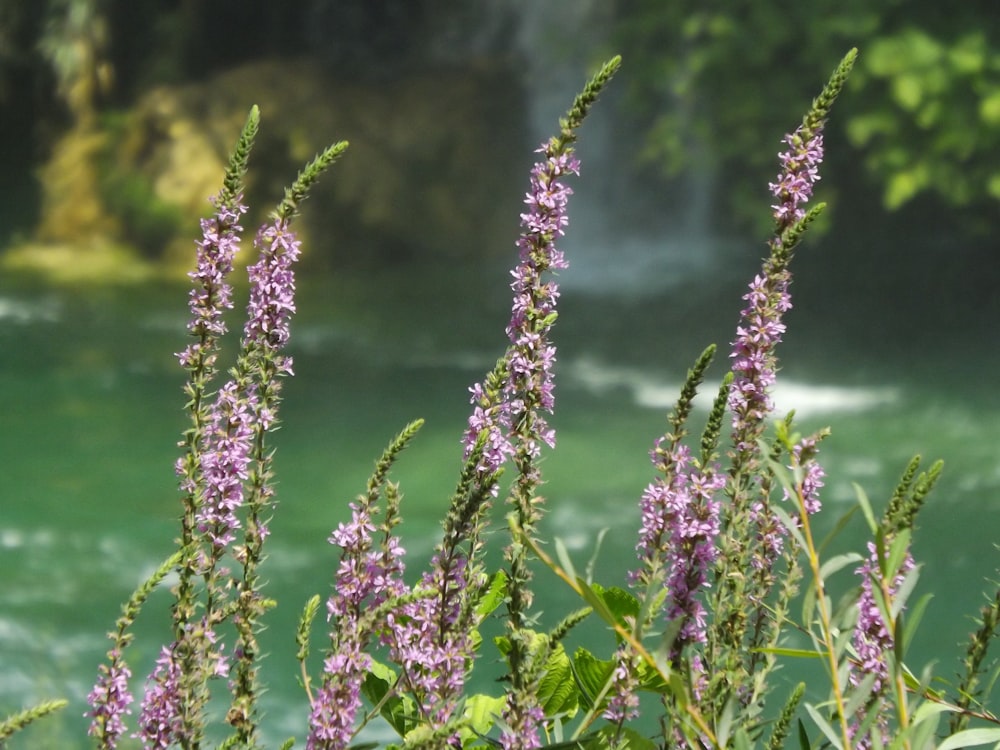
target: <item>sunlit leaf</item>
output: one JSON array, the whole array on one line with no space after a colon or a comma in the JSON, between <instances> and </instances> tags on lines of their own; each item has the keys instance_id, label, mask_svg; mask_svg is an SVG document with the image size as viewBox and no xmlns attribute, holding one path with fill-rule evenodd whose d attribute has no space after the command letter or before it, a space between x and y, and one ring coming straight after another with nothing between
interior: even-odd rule
<instances>
[{"instance_id":1,"label":"sunlit leaf","mask_svg":"<svg viewBox=\"0 0 1000 750\"><path fill-rule=\"evenodd\" d=\"M956 750L960 748L970 747L996 743L1000 742L1000 728L992 727L994 728L980 728L964 730L945 739L937 748L937 750Z\"/></svg>"}]
</instances>

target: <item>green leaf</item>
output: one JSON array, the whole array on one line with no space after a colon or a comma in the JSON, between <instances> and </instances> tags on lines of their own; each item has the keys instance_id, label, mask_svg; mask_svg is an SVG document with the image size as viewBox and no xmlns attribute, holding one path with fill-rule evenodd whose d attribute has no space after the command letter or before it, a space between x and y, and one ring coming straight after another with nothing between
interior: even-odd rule
<instances>
[{"instance_id":1,"label":"green leaf","mask_svg":"<svg viewBox=\"0 0 1000 750\"><path fill-rule=\"evenodd\" d=\"M910 529L902 528L893 536L885 569L885 578L890 581L897 575L905 561L909 552L911 537L912 535Z\"/></svg>"},{"instance_id":2,"label":"green leaf","mask_svg":"<svg viewBox=\"0 0 1000 750\"><path fill-rule=\"evenodd\" d=\"M633 619L638 616L640 609L640 603L637 597L630 592L618 587L612 587L605 589L600 589L600 594L609 611L615 618L618 623L624 626L626 625L626 616ZM592 584L592 588L597 591L597 584Z\"/></svg>"},{"instance_id":3,"label":"green leaf","mask_svg":"<svg viewBox=\"0 0 1000 750\"><path fill-rule=\"evenodd\" d=\"M506 700L504 696L496 697L480 694L476 694L466 699L464 710L464 716L468 722L468 726L477 734L484 735L488 733L493 726L496 718L502 714Z\"/></svg>"},{"instance_id":4,"label":"green leaf","mask_svg":"<svg viewBox=\"0 0 1000 750\"><path fill-rule=\"evenodd\" d=\"M798 730L798 737L800 746L800 750L810 750L811 745L804 722L800 719L797 720Z\"/></svg>"},{"instance_id":5,"label":"green leaf","mask_svg":"<svg viewBox=\"0 0 1000 750\"><path fill-rule=\"evenodd\" d=\"M900 613L906 605L908 598L919 579L920 567L918 566L907 572L895 593L893 599L891 613L894 620L897 619Z\"/></svg>"},{"instance_id":6,"label":"green leaf","mask_svg":"<svg viewBox=\"0 0 1000 750\"><path fill-rule=\"evenodd\" d=\"M562 645L558 644L549 656L546 662L544 675L540 681L536 695L545 715L550 717L560 714L572 715L576 710L579 704L579 692L573 676L570 660Z\"/></svg>"},{"instance_id":7,"label":"green leaf","mask_svg":"<svg viewBox=\"0 0 1000 750\"><path fill-rule=\"evenodd\" d=\"M824 581L828 580L831 575L839 571L848 565L858 563L864 559L860 554L852 552L835 556L826 561L820 568L820 576Z\"/></svg>"},{"instance_id":8,"label":"green leaf","mask_svg":"<svg viewBox=\"0 0 1000 750\"><path fill-rule=\"evenodd\" d=\"M784 656L795 658L826 658L826 654L813 650L787 648L783 647L762 647L753 650L753 652L775 654L773 655Z\"/></svg>"},{"instance_id":9,"label":"green leaf","mask_svg":"<svg viewBox=\"0 0 1000 750\"><path fill-rule=\"evenodd\" d=\"M1000 742L1000 728L978 728L961 731L947 738L938 746L937 750L955 750L962 748L983 745Z\"/></svg>"},{"instance_id":10,"label":"green leaf","mask_svg":"<svg viewBox=\"0 0 1000 750\"><path fill-rule=\"evenodd\" d=\"M599 660L591 653L585 649L579 647L574 654L573 661L573 672L581 689L582 695L592 705L612 675L616 665L613 660Z\"/></svg>"},{"instance_id":11,"label":"green leaf","mask_svg":"<svg viewBox=\"0 0 1000 750\"><path fill-rule=\"evenodd\" d=\"M560 565L569 577L575 579L579 578L565 545L561 538L557 537L553 540L557 559Z\"/></svg>"},{"instance_id":12,"label":"green leaf","mask_svg":"<svg viewBox=\"0 0 1000 750\"><path fill-rule=\"evenodd\" d=\"M871 533L875 534L879 526L876 520L869 500L863 488L858 483L852 483L858 504L862 511L868 524Z\"/></svg>"},{"instance_id":13,"label":"green leaf","mask_svg":"<svg viewBox=\"0 0 1000 750\"><path fill-rule=\"evenodd\" d=\"M831 744L839 750L844 750L842 739L830 724L811 703L805 703L806 710L817 726L823 733L831 743Z\"/></svg>"},{"instance_id":14,"label":"green leaf","mask_svg":"<svg viewBox=\"0 0 1000 750\"><path fill-rule=\"evenodd\" d=\"M619 624L614 614L605 602L602 594L604 589L598 584L588 584L582 579L576 576L576 582L580 589L582 597L605 622L612 626Z\"/></svg>"},{"instance_id":15,"label":"green leaf","mask_svg":"<svg viewBox=\"0 0 1000 750\"><path fill-rule=\"evenodd\" d=\"M597 564L599 554L604 538L610 529L606 527L598 531L597 537L595 543L593 552L585 568L586 579L588 584L593 582L593 574Z\"/></svg>"},{"instance_id":16,"label":"green leaf","mask_svg":"<svg viewBox=\"0 0 1000 750\"><path fill-rule=\"evenodd\" d=\"M630 750L655 750L659 746L647 737L628 727L622 728L618 744L612 745L617 733L617 728L612 726L605 726L595 734L593 743L588 743L584 747L593 747L594 749L615 747L622 748L626 747Z\"/></svg>"},{"instance_id":17,"label":"green leaf","mask_svg":"<svg viewBox=\"0 0 1000 750\"><path fill-rule=\"evenodd\" d=\"M393 670L379 662L373 662L362 685L362 694L375 706L381 705L380 714L402 738L419 721L419 713L413 700L407 696L390 693L397 680L397 675Z\"/></svg>"},{"instance_id":18,"label":"green leaf","mask_svg":"<svg viewBox=\"0 0 1000 750\"><path fill-rule=\"evenodd\" d=\"M504 570L500 569L490 579L489 585L480 596L475 607L475 612L480 620L492 614L503 602L507 594L507 576Z\"/></svg>"}]
</instances>

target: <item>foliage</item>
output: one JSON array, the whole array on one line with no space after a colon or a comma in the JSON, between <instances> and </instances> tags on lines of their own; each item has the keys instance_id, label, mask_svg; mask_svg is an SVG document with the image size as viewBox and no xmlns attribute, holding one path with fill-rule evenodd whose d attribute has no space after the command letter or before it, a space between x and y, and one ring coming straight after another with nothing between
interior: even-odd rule
<instances>
[{"instance_id":1,"label":"foliage","mask_svg":"<svg viewBox=\"0 0 1000 750\"><path fill-rule=\"evenodd\" d=\"M403 496L391 473L423 423L412 421L386 447L346 521L330 533L340 558L327 599L321 669L310 658L321 596L306 601L295 636L308 712L307 748L337 750L365 741L365 728L378 721L398 736L392 748L722 748L953 748L1000 743L1000 721L988 709L987 651L1000 621L1000 594L987 603L955 686L907 667L907 650L928 600L910 601L920 570L911 553L914 521L943 469L912 459L880 516L859 487L857 504L872 534L866 550L825 558L811 519L820 511L824 472L818 458L826 429L803 437L790 416L776 422L771 397L790 298L791 265L802 238L825 205L808 207L824 156L823 128L858 56L850 51L785 142L772 192L773 231L761 269L748 286L728 368L703 426L693 440L692 405L717 351L710 345L693 366L651 456L656 475L642 494L635 567L622 585L595 580L594 564L580 572L558 538L549 552L538 537L544 446L555 447L555 433L545 419L554 410L552 333L559 290L549 273L567 264L556 244L568 222L569 178L580 168L573 149L579 126L621 63L614 57L587 83L552 138L541 145L526 197L505 352L472 392L463 460L434 554L425 570L408 579L398 534ZM207 748L213 726L228 733L220 748L262 748L260 632L275 602L266 596L261 572L275 496L270 435L277 427L281 388L294 363L285 352L295 306L296 216L312 185L346 150L344 141L320 153L301 171L254 240L258 260L249 267L250 299L238 350L225 379L219 364L232 294L229 278L242 233L244 178L260 121L256 107L249 114L210 218L204 219L189 300L191 342L177 357L189 376L185 389L189 421L177 463L182 510L177 549L125 603L90 699L91 734L100 748L116 748L125 737L134 699L128 660L132 626L152 591L173 573L172 641L164 646L141 692L136 736L149 748ZM546 630L540 627L534 602L534 574L547 567L575 592L583 605ZM776 671L791 659L811 659L825 668L828 692L777 691ZM504 561L494 570L484 555L495 502L507 504ZM469 675L482 664L499 659L507 665L501 694L472 692ZM569 651L565 637L589 616L606 624L607 643ZM0 723L0 740L59 705L48 702ZM506 629L489 640L484 625L501 617Z\"/></svg>"},{"instance_id":2,"label":"foliage","mask_svg":"<svg viewBox=\"0 0 1000 750\"><path fill-rule=\"evenodd\" d=\"M939 4L899 0L875 4L859 0L821 0L817 3L659 2L655 0L628 0L620 5L612 44L629 51L636 68L629 84L629 101L645 135L644 158L669 177L690 176L709 168L726 186L714 192L743 219L751 217L765 163L753 143L758 132L774 130L793 117L799 102L830 59L848 45L866 49L851 79L852 110L831 131L857 148L866 181L879 192L885 206L894 210L923 193L933 194L946 205L991 211L1000 195L1000 165L994 157L1000 142L997 120L1000 109L1000 54L993 43L998 33L996 10L988 3L963 3L944 12ZM841 180L860 180L850 161L838 169ZM841 185L849 193L862 185Z\"/></svg>"}]
</instances>

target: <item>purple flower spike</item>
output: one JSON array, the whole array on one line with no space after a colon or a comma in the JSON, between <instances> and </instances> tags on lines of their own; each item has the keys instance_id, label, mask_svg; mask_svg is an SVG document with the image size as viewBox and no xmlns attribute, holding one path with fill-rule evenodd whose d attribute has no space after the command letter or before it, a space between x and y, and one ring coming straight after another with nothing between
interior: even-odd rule
<instances>
[{"instance_id":1,"label":"purple flower spike","mask_svg":"<svg viewBox=\"0 0 1000 750\"><path fill-rule=\"evenodd\" d=\"M148 680L145 696L141 704L140 719L140 729L134 736L142 739L146 750L165 750L178 741L182 725L182 698L180 689L181 669L175 658L172 648L163 647L154 671Z\"/></svg>"},{"instance_id":2,"label":"purple flower spike","mask_svg":"<svg viewBox=\"0 0 1000 750\"><path fill-rule=\"evenodd\" d=\"M217 551L223 549L235 539L235 530L241 526L237 514L244 501L244 481L248 476L255 429L254 424L255 395L252 391L241 397L236 383L230 380L219 392L212 408L201 451L201 468L205 483L205 495L196 515L199 529L208 536Z\"/></svg>"},{"instance_id":3,"label":"purple flower spike","mask_svg":"<svg viewBox=\"0 0 1000 750\"><path fill-rule=\"evenodd\" d=\"M506 383L496 404L485 397L482 385L477 384L470 389L474 408L464 440L467 457L482 431L487 430L487 446L481 471L494 471L516 452L509 431L528 410L534 414L529 434L522 435L520 443L534 459L540 454L541 442L554 448L555 434L538 410L552 413L554 408L554 386L553 371L556 349L548 340L548 333L555 319L556 304L559 296L558 285L553 281L541 281L545 271L565 269L568 265L562 252L555 247L555 238L562 235L568 222L567 205L572 190L558 179L565 174L579 174L579 161L570 150L560 154L558 141L551 140L536 150L546 158L535 164L531 172L530 189L525 199L528 211L521 214L522 234L518 241L519 263L511 273L513 294L512 313L506 332L511 343L507 355Z\"/></svg>"},{"instance_id":4,"label":"purple flower spike","mask_svg":"<svg viewBox=\"0 0 1000 750\"><path fill-rule=\"evenodd\" d=\"M717 558L716 540L720 526L720 505L714 496L725 486L725 475L712 469L699 470L692 462L688 448L682 444L670 449L663 448L662 439L652 453L653 463L663 474L648 486L640 502L642 524L636 549L641 563L640 569L630 575L632 582L641 589L648 585L650 574L661 569L665 571L664 585L669 595L669 605L666 612L667 621L681 620L683 624L674 645L674 655L678 656L685 645L705 642L705 610L699 595L708 584L708 573Z\"/></svg>"},{"instance_id":5,"label":"purple flower spike","mask_svg":"<svg viewBox=\"0 0 1000 750\"><path fill-rule=\"evenodd\" d=\"M376 548L371 537L377 530L368 503L351 503L352 517L349 523L341 523L331 535L329 542L341 548L341 559L336 576L334 590L326 604L328 620L333 621L330 653L324 663L323 681L313 700L307 740L307 750L340 750L347 747L354 735L356 714L361 705L361 686L372 660L365 650L374 634L373 624L365 621L365 613L394 597L404 595L406 587L402 579L404 568L402 559L404 551L395 537L388 537L381 548Z\"/></svg>"},{"instance_id":6,"label":"purple flower spike","mask_svg":"<svg viewBox=\"0 0 1000 750\"><path fill-rule=\"evenodd\" d=\"M872 542L868 542L869 558L855 571L861 578L861 592L858 603L858 617L852 639L858 658L858 665L852 668L849 675L849 683L856 687L869 675L876 676L871 688L873 700L887 688L890 679L889 668L889 656L894 650L894 636L884 619L873 590L874 580L881 580L880 566L876 545ZM907 573L916 567L912 556L908 553L888 589L890 602L901 586ZM888 743L888 717L881 715L875 724L883 734L884 742ZM852 736L857 732L868 705L862 705L850 728ZM871 737L863 736L854 743L859 750L866 750L872 746Z\"/></svg>"},{"instance_id":7,"label":"purple flower spike","mask_svg":"<svg viewBox=\"0 0 1000 750\"><path fill-rule=\"evenodd\" d=\"M801 126L793 133L785 136L783 140L789 147L788 151L779 154L782 170L776 183L769 183L769 187L773 195L778 199L778 203L772 206L778 226L782 229L793 224L805 216L805 212L802 207L811 197L814 183L820 179L818 167L823 158L823 138L821 130L817 132L808 140L803 140L803 130Z\"/></svg>"},{"instance_id":8,"label":"purple flower spike","mask_svg":"<svg viewBox=\"0 0 1000 750\"><path fill-rule=\"evenodd\" d=\"M295 277L293 265L300 255L300 244L286 222L280 219L261 227L255 239L255 245L260 251L260 259L248 269L251 286L251 295L248 307L248 318L244 328L244 336L249 341L261 343L270 349L277 350L284 348L289 338L289 323L292 315L296 310L294 299L295 289ZM290 372L291 360L286 358L284 369Z\"/></svg>"},{"instance_id":9,"label":"purple flower spike","mask_svg":"<svg viewBox=\"0 0 1000 750\"><path fill-rule=\"evenodd\" d=\"M202 238L197 244L197 269L188 274L195 284L189 295L189 307L192 316L187 329L200 340L189 345L178 357L183 367L194 367L204 358L203 365L212 367L215 356L214 347L206 346L206 339L221 337L227 330L222 317L224 311L233 307L232 287L226 280L233 269L233 259L239 248L241 227L238 222L241 215L248 211L238 197L234 206L220 205L221 195L211 200L216 209L215 216L201 220Z\"/></svg>"},{"instance_id":10,"label":"purple flower spike","mask_svg":"<svg viewBox=\"0 0 1000 750\"><path fill-rule=\"evenodd\" d=\"M105 747L114 750L119 739L125 731L123 717L132 713L128 706L135 700L128 689L128 680L131 676L130 670L121 658L120 652L116 649L110 653L110 665L100 665L100 675L97 683L89 694L87 700L92 709L84 715L91 717L92 721L87 734L102 739Z\"/></svg>"},{"instance_id":11,"label":"purple flower spike","mask_svg":"<svg viewBox=\"0 0 1000 750\"><path fill-rule=\"evenodd\" d=\"M450 558L440 551L432 559L430 571L423 576L420 589L436 592L434 596L424 597L404 606L401 618L394 619L391 636L391 658L404 669L405 680L427 713L432 730L439 728L452 718L464 690L466 673L474 655L470 630L458 626L462 611L462 596L469 586L466 574L468 561L463 557Z\"/></svg>"},{"instance_id":12,"label":"purple flower spike","mask_svg":"<svg viewBox=\"0 0 1000 750\"><path fill-rule=\"evenodd\" d=\"M822 505L819 495L820 490L824 485L825 471L816 459L818 451L818 437L812 437L804 438L792 448L792 464L788 467L793 470L797 468L801 469L803 473L800 489L805 510L810 515L817 513L821 509ZM784 497L788 500L788 495L786 490Z\"/></svg>"}]
</instances>

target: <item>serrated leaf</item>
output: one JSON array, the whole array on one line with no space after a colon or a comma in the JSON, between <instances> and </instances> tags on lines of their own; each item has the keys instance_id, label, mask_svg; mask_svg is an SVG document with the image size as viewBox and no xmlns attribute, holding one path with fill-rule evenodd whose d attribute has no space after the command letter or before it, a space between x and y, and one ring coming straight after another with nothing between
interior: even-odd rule
<instances>
[{"instance_id":1,"label":"serrated leaf","mask_svg":"<svg viewBox=\"0 0 1000 750\"><path fill-rule=\"evenodd\" d=\"M503 696L495 697L482 694L477 694L465 699L464 716L468 722L468 727L480 735L485 735L491 730L497 717L501 715L507 699Z\"/></svg>"},{"instance_id":2,"label":"serrated leaf","mask_svg":"<svg viewBox=\"0 0 1000 750\"><path fill-rule=\"evenodd\" d=\"M419 715L415 703L410 697L397 694L388 694L396 679L395 673L384 665L374 662L365 677L362 687L362 693L374 706L381 705L379 713L402 738L419 721Z\"/></svg>"},{"instance_id":3,"label":"serrated leaf","mask_svg":"<svg viewBox=\"0 0 1000 750\"><path fill-rule=\"evenodd\" d=\"M582 597L605 622L613 627L619 624L614 615L608 607L601 593L602 589L598 584L592 584L588 585L583 579L577 577L576 582Z\"/></svg>"},{"instance_id":4,"label":"serrated leaf","mask_svg":"<svg viewBox=\"0 0 1000 750\"><path fill-rule=\"evenodd\" d=\"M584 695L592 705L610 678L616 666L615 662L610 660L606 661L598 659L586 649L578 648L574 654L573 663L574 674Z\"/></svg>"},{"instance_id":5,"label":"serrated leaf","mask_svg":"<svg viewBox=\"0 0 1000 750\"><path fill-rule=\"evenodd\" d=\"M636 618L640 610L640 601L632 593L618 587L610 587L601 591L601 596L610 612L616 619L619 624L626 626L626 617Z\"/></svg>"},{"instance_id":6,"label":"serrated leaf","mask_svg":"<svg viewBox=\"0 0 1000 750\"><path fill-rule=\"evenodd\" d=\"M491 577L489 585L482 594L476 604L475 611L479 619L482 619L493 613L503 602L507 594L507 576L504 570L499 570Z\"/></svg>"},{"instance_id":7,"label":"serrated leaf","mask_svg":"<svg viewBox=\"0 0 1000 750\"><path fill-rule=\"evenodd\" d=\"M554 716L558 714L572 714L579 705L577 686L573 678L571 663L562 645L558 644L546 661L545 672L539 683L537 694L538 700L546 716Z\"/></svg>"}]
</instances>

